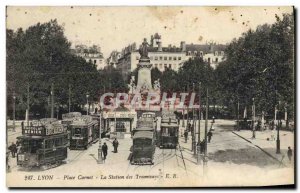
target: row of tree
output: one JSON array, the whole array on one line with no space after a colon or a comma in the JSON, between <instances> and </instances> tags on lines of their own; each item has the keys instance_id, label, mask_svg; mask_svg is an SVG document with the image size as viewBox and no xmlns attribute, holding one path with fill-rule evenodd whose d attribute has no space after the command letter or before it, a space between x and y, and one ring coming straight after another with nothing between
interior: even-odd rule
<instances>
[{"instance_id":1,"label":"row of tree","mask_svg":"<svg viewBox=\"0 0 300 193\"><path fill-rule=\"evenodd\" d=\"M246 106L251 112L251 104L255 103L257 112L263 112L273 117L275 105L281 112L286 107L290 117L293 117L294 107L294 16L286 14L281 18L276 16L277 21L271 25L263 25L254 30L249 30L239 38L232 41L225 51L227 59L214 69L200 58L189 59L177 72L169 68L162 72L155 68L151 71L152 83L159 78L162 92L176 92L191 91L194 83L196 92L199 93L199 85L201 81L201 98L206 97L206 87L209 91L209 103L219 107L228 108L229 114L236 115L237 103L241 106L239 114ZM109 90L113 92L128 92L127 84L117 70L111 67L98 71L95 65L71 53L70 44L64 35L63 27L57 24L56 19L47 23L31 26L25 31L18 29L17 31L7 30L7 92L8 116L12 110L13 93L17 96L16 102L18 107L17 113L24 115L27 103L27 90L29 85L30 90L29 94L31 111L45 116L49 115L49 109L51 84L54 84L55 101L59 106L61 112L67 111L70 97L72 106L71 110L81 110L82 105L86 103L86 96L88 92L90 101L97 101L102 93ZM133 71L132 75L137 75L137 71Z\"/></svg>"},{"instance_id":2,"label":"row of tree","mask_svg":"<svg viewBox=\"0 0 300 193\"><path fill-rule=\"evenodd\" d=\"M227 47L225 51L226 55L226 60L218 65L216 69L214 69L200 58L189 59L177 72L169 68L162 72L155 68L152 69L152 81L160 79L162 92L191 91L194 83L197 94L200 81L202 98L206 96L205 88L209 88L209 101L211 105L227 108L229 114L236 116L238 103L240 108L240 116L246 107L249 118L252 112L251 107L254 103L256 107L256 112L274 118L275 108L281 112L277 115L282 119L286 109L290 118L294 116L294 53L294 15L286 14L281 18L276 15L276 22L270 26L266 24L258 27L254 30L250 29L239 38L232 41ZM132 74L137 74L136 71Z\"/></svg>"},{"instance_id":3,"label":"row of tree","mask_svg":"<svg viewBox=\"0 0 300 193\"><path fill-rule=\"evenodd\" d=\"M115 88L121 90L127 90L125 82L119 79L120 75L115 69L110 68L103 70L97 71L96 66L90 62L86 62L83 58L78 57L71 52L70 43L65 36L63 27L59 25L55 19L49 22L35 25L30 27L25 31L21 28L16 31L10 30L6 30L7 38L7 98L8 116L12 115L13 101L13 94L16 98L16 118L24 118L28 96L30 109L32 116L50 117L50 104L51 86L54 85L54 97L56 109L58 109L60 113L68 111L69 99L71 100L71 111L81 111L82 104L86 104L86 98L88 93L90 101L97 101L104 88Z\"/></svg>"}]
</instances>

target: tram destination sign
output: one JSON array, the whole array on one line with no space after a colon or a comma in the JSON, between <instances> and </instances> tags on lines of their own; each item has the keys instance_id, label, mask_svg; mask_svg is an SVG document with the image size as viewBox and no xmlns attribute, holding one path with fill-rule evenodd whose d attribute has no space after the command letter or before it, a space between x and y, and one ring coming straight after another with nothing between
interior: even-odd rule
<instances>
[{"instance_id":1,"label":"tram destination sign","mask_svg":"<svg viewBox=\"0 0 300 193\"><path fill-rule=\"evenodd\" d=\"M29 135L40 136L45 136L58 134L63 133L67 130L66 129L62 124L48 124L48 125L30 126L28 126L24 127L23 132L23 134Z\"/></svg>"}]
</instances>

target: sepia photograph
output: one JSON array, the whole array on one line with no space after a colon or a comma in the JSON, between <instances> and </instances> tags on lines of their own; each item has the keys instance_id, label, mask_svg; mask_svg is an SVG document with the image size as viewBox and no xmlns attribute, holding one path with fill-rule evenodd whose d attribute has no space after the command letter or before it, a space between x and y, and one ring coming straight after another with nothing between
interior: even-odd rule
<instances>
[{"instance_id":1,"label":"sepia photograph","mask_svg":"<svg viewBox=\"0 0 300 193\"><path fill-rule=\"evenodd\" d=\"M295 187L296 144L295 130L296 96L295 33L295 7L291 6L77 6L23 6L7 5L6 10L5 52L6 62L6 138L6 187L11 188L162 188L291 187Z\"/></svg>"}]
</instances>

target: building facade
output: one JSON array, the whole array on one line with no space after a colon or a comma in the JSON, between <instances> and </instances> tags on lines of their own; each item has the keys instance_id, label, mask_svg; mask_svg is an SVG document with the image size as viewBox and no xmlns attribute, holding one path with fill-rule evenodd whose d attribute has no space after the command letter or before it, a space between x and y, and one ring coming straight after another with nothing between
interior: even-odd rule
<instances>
[{"instance_id":1,"label":"building facade","mask_svg":"<svg viewBox=\"0 0 300 193\"><path fill-rule=\"evenodd\" d=\"M94 45L90 47L88 47L85 45L77 45L76 44L75 49L72 49L73 53L77 56L84 58L87 62L91 62L92 63L96 66L97 70L103 69L106 65L106 63L104 59L103 55L99 46Z\"/></svg>"},{"instance_id":2,"label":"building facade","mask_svg":"<svg viewBox=\"0 0 300 193\"><path fill-rule=\"evenodd\" d=\"M162 72L169 68L178 71L181 66L188 60L192 58L198 57L203 58L204 61L208 63L214 68L221 62L225 60L224 52L227 45L212 43L202 45L196 44L187 44L183 41L181 42L179 47L172 45L168 45L168 47L162 47L161 35L157 34L152 35L151 38L148 50L148 54L153 68L157 68ZM123 49L116 65L117 69L122 73L124 80L136 69L138 64L140 55L134 42L134 44L128 46Z\"/></svg>"}]
</instances>

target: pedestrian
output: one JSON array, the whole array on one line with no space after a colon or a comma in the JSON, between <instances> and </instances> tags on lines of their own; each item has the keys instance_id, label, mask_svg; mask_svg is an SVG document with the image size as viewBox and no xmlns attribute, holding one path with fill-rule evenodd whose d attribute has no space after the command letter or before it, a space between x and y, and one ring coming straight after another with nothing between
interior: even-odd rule
<instances>
[{"instance_id":1,"label":"pedestrian","mask_svg":"<svg viewBox=\"0 0 300 193\"><path fill-rule=\"evenodd\" d=\"M108 147L104 141L103 147L102 145L103 159L105 160L107 156L108 148Z\"/></svg>"},{"instance_id":2,"label":"pedestrian","mask_svg":"<svg viewBox=\"0 0 300 193\"><path fill-rule=\"evenodd\" d=\"M287 155L289 159L290 163L291 162L292 156L293 152L292 154L292 150L289 146L288 148Z\"/></svg>"},{"instance_id":3,"label":"pedestrian","mask_svg":"<svg viewBox=\"0 0 300 193\"><path fill-rule=\"evenodd\" d=\"M212 136L213 135L211 130L209 130L208 134L207 132L208 139L208 143L210 143Z\"/></svg>"},{"instance_id":4,"label":"pedestrian","mask_svg":"<svg viewBox=\"0 0 300 193\"><path fill-rule=\"evenodd\" d=\"M200 153L204 153L205 144L205 140L204 140L200 142Z\"/></svg>"},{"instance_id":5,"label":"pedestrian","mask_svg":"<svg viewBox=\"0 0 300 193\"><path fill-rule=\"evenodd\" d=\"M215 117L213 115L212 119L212 123L215 123Z\"/></svg>"},{"instance_id":6,"label":"pedestrian","mask_svg":"<svg viewBox=\"0 0 300 193\"><path fill-rule=\"evenodd\" d=\"M16 144L12 143L8 148L11 152L12 156L12 158L15 158L15 154L17 153L17 148Z\"/></svg>"},{"instance_id":7,"label":"pedestrian","mask_svg":"<svg viewBox=\"0 0 300 193\"><path fill-rule=\"evenodd\" d=\"M117 153L117 149L119 144L118 140L115 138L113 142L114 152L115 153Z\"/></svg>"},{"instance_id":8,"label":"pedestrian","mask_svg":"<svg viewBox=\"0 0 300 193\"><path fill-rule=\"evenodd\" d=\"M190 121L188 124L188 132L191 131L191 126L192 128Z\"/></svg>"},{"instance_id":9,"label":"pedestrian","mask_svg":"<svg viewBox=\"0 0 300 193\"><path fill-rule=\"evenodd\" d=\"M24 128L24 120L23 122L22 120L21 125L22 131Z\"/></svg>"},{"instance_id":10,"label":"pedestrian","mask_svg":"<svg viewBox=\"0 0 300 193\"><path fill-rule=\"evenodd\" d=\"M186 131L185 129L184 135L185 139L185 143L187 143L188 133L187 129Z\"/></svg>"}]
</instances>

